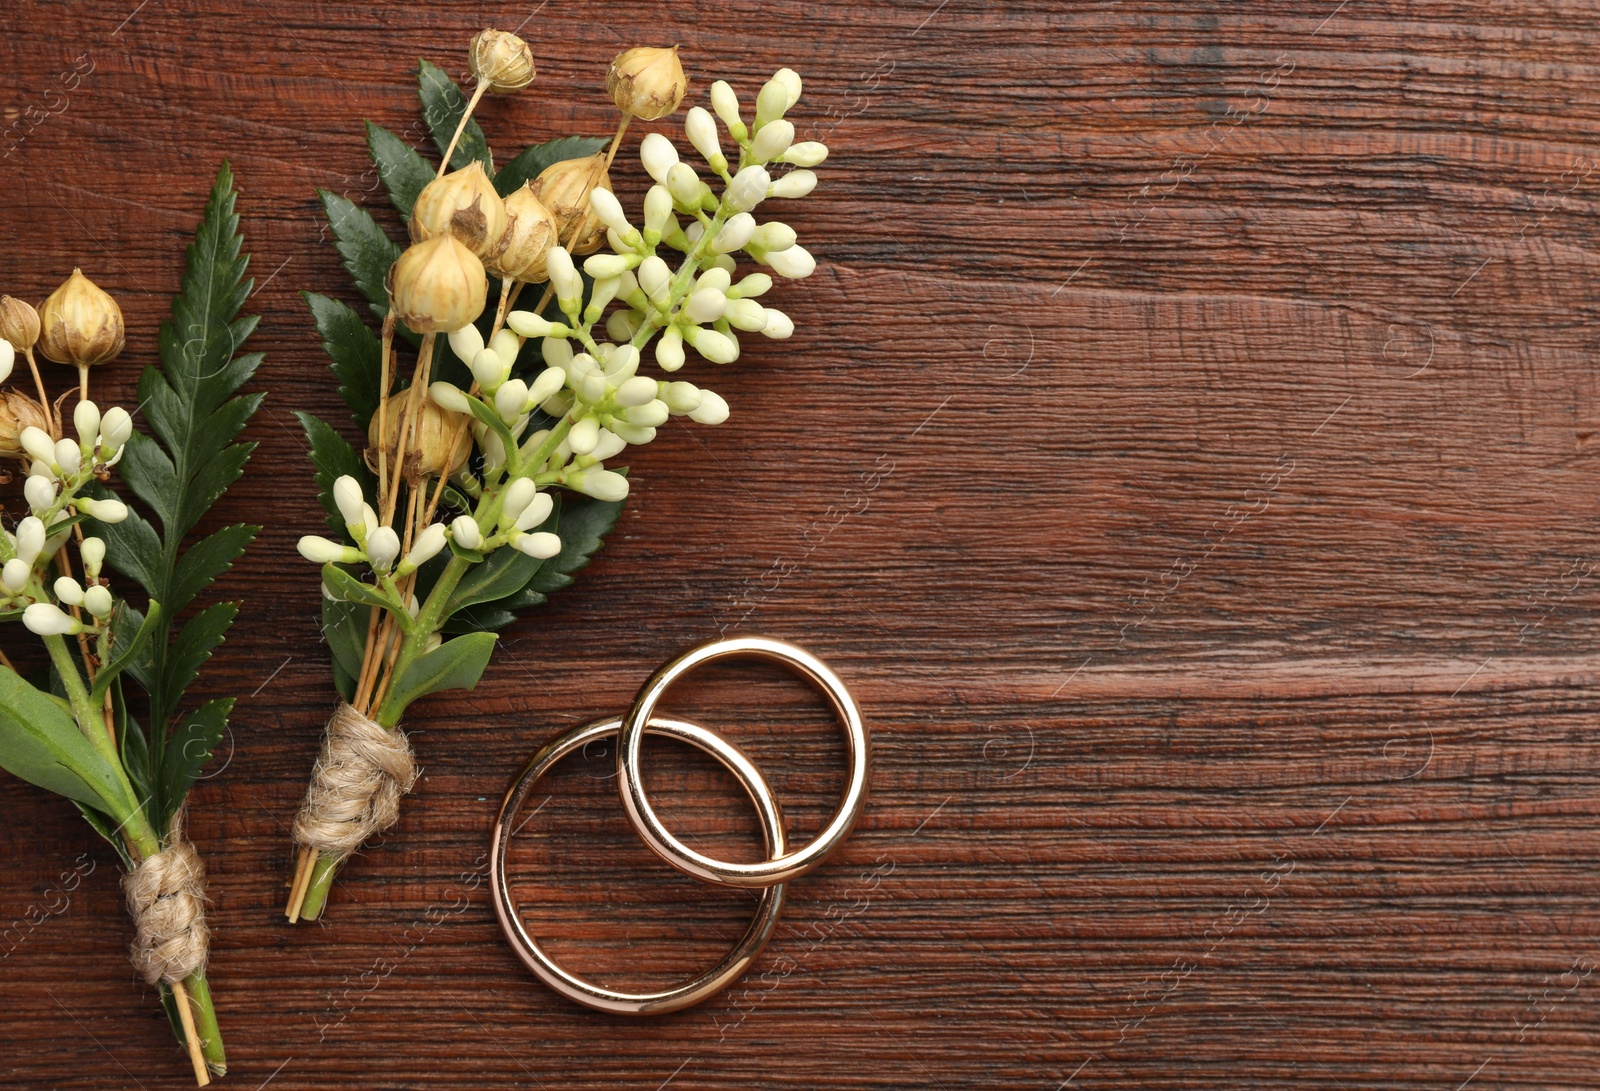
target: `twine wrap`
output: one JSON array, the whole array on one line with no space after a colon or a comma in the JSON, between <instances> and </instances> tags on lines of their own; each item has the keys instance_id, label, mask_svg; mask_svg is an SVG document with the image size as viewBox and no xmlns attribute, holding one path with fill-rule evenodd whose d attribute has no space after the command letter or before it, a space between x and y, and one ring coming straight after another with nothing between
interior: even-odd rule
<instances>
[{"instance_id":1,"label":"twine wrap","mask_svg":"<svg viewBox=\"0 0 1600 1091\"><path fill-rule=\"evenodd\" d=\"M205 869L193 846L175 828L167 848L143 860L122 879L127 906L135 922L135 939L130 948L131 962L148 984L179 982L205 967L209 946L209 929L205 920Z\"/></svg>"},{"instance_id":2,"label":"twine wrap","mask_svg":"<svg viewBox=\"0 0 1600 1091\"><path fill-rule=\"evenodd\" d=\"M388 730L342 701L327 724L321 752L314 768L304 802L293 826L294 841L342 861L373 835L393 825L398 817L400 797L411 789L417 774L407 737L398 729Z\"/></svg>"}]
</instances>

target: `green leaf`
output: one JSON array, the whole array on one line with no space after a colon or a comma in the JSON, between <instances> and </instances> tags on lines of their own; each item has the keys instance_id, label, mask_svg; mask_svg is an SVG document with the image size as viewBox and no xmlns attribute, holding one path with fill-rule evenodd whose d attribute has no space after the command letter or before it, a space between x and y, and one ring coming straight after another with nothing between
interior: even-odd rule
<instances>
[{"instance_id":1,"label":"green leaf","mask_svg":"<svg viewBox=\"0 0 1600 1091\"><path fill-rule=\"evenodd\" d=\"M479 397L467 395L466 400L472 415L478 420L495 431L508 451L514 450L518 444L512 435L507 424L492 407L486 404Z\"/></svg>"},{"instance_id":2,"label":"green leaf","mask_svg":"<svg viewBox=\"0 0 1600 1091\"><path fill-rule=\"evenodd\" d=\"M311 311L333 371L340 381L339 393L351 410L356 426L364 433L378 406L381 381L381 342L355 310L342 302L320 294L306 292L302 295Z\"/></svg>"},{"instance_id":3,"label":"green leaf","mask_svg":"<svg viewBox=\"0 0 1600 1091\"><path fill-rule=\"evenodd\" d=\"M524 588L544 561L532 557L514 548L505 547L492 552L484 562L468 569L447 601L443 611L446 618L465 606L502 599Z\"/></svg>"},{"instance_id":4,"label":"green leaf","mask_svg":"<svg viewBox=\"0 0 1600 1091\"><path fill-rule=\"evenodd\" d=\"M160 772L160 791L170 810L175 813L201 769L210 758L225 731L228 717L234 703L232 697L207 701L183 718L173 731Z\"/></svg>"},{"instance_id":5,"label":"green leaf","mask_svg":"<svg viewBox=\"0 0 1600 1091\"><path fill-rule=\"evenodd\" d=\"M554 163L570 159L590 157L609 145L609 138L570 136L555 139L542 144L530 146L504 165L495 176L495 186L502 197L508 196Z\"/></svg>"},{"instance_id":6,"label":"green leaf","mask_svg":"<svg viewBox=\"0 0 1600 1091\"><path fill-rule=\"evenodd\" d=\"M124 603L113 617L113 639L112 656L97 673L90 694L90 703L99 706L107 689L130 663L143 651L161 628L162 608L154 598L148 604L148 610L131 637L122 636L132 620L131 612Z\"/></svg>"},{"instance_id":7,"label":"green leaf","mask_svg":"<svg viewBox=\"0 0 1600 1091\"><path fill-rule=\"evenodd\" d=\"M196 614L187 621L172 644L167 663L168 682L181 691L191 683L217 646L224 642L226 632L237 614L238 604L233 602L222 602L210 606Z\"/></svg>"},{"instance_id":8,"label":"green leaf","mask_svg":"<svg viewBox=\"0 0 1600 1091\"><path fill-rule=\"evenodd\" d=\"M359 677L364 656L367 630L371 613L370 608L361 604L332 600L324 597L322 602L323 634L330 649L335 666L341 668L353 679Z\"/></svg>"},{"instance_id":9,"label":"green leaf","mask_svg":"<svg viewBox=\"0 0 1600 1091\"><path fill-rule=\"evenodd\" d=\"M334 597L342 601L380 607L395 612L396 603L392 602L382 589L362 582L338 566L330 563L322 567L322 583Z\"/></svg>"},{"instance_id":10,"label":"green leaf","mask_svg":"<svg viewBox=\"0 0 1600 1091\"><path fill-rule=\"evenodd\" d=\"M328 523L337 538L352 542L333 496L333 486L339 477L349 475L361 483L364 493L369 496L375 495L375 477L352 446L327 424L309 413L297 410L296 414L307 436L310 456L316 468L315 479L319 489L319 500L328 515Z\"/></svg>"},{"instance_id":11,"label":"green leaf","mask_svg":"<svg viewBox=\"0 0 1600 1091\"><path fill-rule=\"evenodd\" d=\"M441 69L425 60L420 60L418 78L419 92L425 122L441 155L446 151L466 109L467 100L450 76ZM450 161L449 170L462 169L476 160L482 164L489 178L495 178L493 162L484 133L476 121L468 121Z\"/></svg>"},{"instance_id":12,"label":"green leaf","mask_svg":"<svg viewBox=\"0 0 1600 1091\"><path fill-rule=\"evenodd\" d=\"M535 573L528 586L530 590L549 595L574 583L573 573L586 566L603 545L605 536L611 532L626 501L605 501L570 493L562 496L559 530L562 546L561 553L549 560Z\"/></svg>"},{"instance_id":13,"label":"green leaf","mask_svg":"<svg viewBox=\"0 0 1600 1091\"><path fill-rule=\"evenodd\" d=\"M180 560L168 588L171 613L176 614L184 610L203 588L231 566L232 562L240 556L261 528L253 525L237 524L224 527L212 534L197 541Z\"/></svg>"},{"instance_id":14,"label":"green leaf","mask_svg":"<svg viewBox=\"0 0 1600 1091\"><path fill-rule=\"evenodd\" d=\"M119 833L119 824L104 812L74 801L74 805L97 833L115 848L126 869L131 871L137 862L133 859L125 842Z\"/></svg>"},{"instance_id":15,"label":"green leaf","mask_svg":"<svg viewBox=\"0 0 1600 1091\"><path fill-rule=\"evenodd\" d=\"M34 688L9 668L0 664L0 767L32 784L111 815L119 825L129 819L138 804L126 793L113 768L82 734L72 716L46 694Z\"/></svg>"},{"instance_id":16,"label":"green leaf","mask_svg":"<svg viewBox=\"0 0 1600 1091\"><path fill-rule=\"evenodd\" d=\"M435 170L416 151L387 129L368 121L366 125L369 149L380 178L402 220L409 221L417 197L425 186L435 178Z\"/></svg>"},{"instance_id":17,"label":"green leaf","mask_svg":"<svg viewBox=\"0 0 1600 1091\"><path fill-rule=\"evenodd\" d=\"M475 687L490 659L497 638L491 633L473 633L449 640L415 660L397 681L385 702L386 706L404 709L421 696L450 689L471 689Z\"/></svg>"},{"instance_id":18,"label":"green leaf","mask_svg":"<svg viewBox=\"0 0 1600 1091\"><path fill-rule=\"evenodd\" d=\"M380 319L388 313L388 297L385 283L389 269L401 254L401 248L393 242L370 214L352 201L328 191L319 192L340 253L356 287Z\"/></svg>"}]
</instances>

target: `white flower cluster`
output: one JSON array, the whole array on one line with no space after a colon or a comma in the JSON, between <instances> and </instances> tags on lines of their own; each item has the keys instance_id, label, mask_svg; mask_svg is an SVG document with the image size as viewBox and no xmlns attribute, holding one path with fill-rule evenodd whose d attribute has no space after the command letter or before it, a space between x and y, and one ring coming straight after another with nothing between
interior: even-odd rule
<instances>
[{"instance_id":1,"label":"white flower cluster","mask_svg":"<svg viewBox=\"0 0 1600 1091\"><path fill-rule=\"evenodd\" d=\"M39 427L27 427L18 438L32 462L23 492L31 514L19 521L14 533L0 531L0 609L22 610L24 626L40 636L69 635L85 631L84 621L61 607L77 607L89 615L92 630L112 614L115 598L100 575L106 547L102 539L86 537L79 547L85 583L65 575L45 585L47 567L70 535L73 516L85 515L105 523L119 523L128 516L127 506L115 498L99 499L79 493L107 467L120 461L134 426L128 412L116 406L102 415L94 402L79 401L73 417L78 439L56 441Z\"/></svg>"}]
</instances>

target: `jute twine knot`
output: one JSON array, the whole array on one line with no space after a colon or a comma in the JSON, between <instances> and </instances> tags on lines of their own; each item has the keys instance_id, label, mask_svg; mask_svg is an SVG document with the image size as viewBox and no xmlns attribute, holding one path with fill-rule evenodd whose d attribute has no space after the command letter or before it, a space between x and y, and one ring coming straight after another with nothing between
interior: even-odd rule
<instances>
[{"instance_id":1,"label":"jute twine knot","mask_svg":"<svg viewBox=\"0 0 1600 1091\"><path fill-rule=\"evenodd\" d=\"M417 774L407 738L399 729L388 730L342 701L328 722L321 751L313 771L304 802L293 826L294 841L343 860L373 835L396 823L401 798L412 787Z\"/></svg>"},{"instance_id":2,"label":"jute twine knot","mask_svg":"<svg viewBox=\"0 0 1600 1091\"><path fill-rule=\"evenodd\" d=\"M148 984L179 982L205 967L208 955L209 929L204 918L205 892L205 869L197 853L175 827L167 848L142 860L122 881L128 909L134 920L136 933L130 952L131 962Z\"/></svg>"}]
</instances>

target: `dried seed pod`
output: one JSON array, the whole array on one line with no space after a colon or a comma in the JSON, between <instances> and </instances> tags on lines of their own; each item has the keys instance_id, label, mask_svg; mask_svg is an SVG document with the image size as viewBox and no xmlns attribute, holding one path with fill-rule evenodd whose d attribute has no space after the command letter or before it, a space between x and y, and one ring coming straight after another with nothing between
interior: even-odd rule
<instances>
[{"instance_id":1,"label":"dried seed pod","mask_svg":"<svg viewBox=\"0 0 1600 1091\"><path fill-rule=\"evenodd\" d=\"M489 84L489 91L495 93L510 93L518 91L529 85L535 77L536 72L530 48L524 40L512 33L485 28L473 37L469 49L469 67L475 79Z\"/></svg>"},{"instance_id":2,"label":"dried seed pod","mask_svg":"<svg viewBox=\"0 0 1600 1091\"><path fill-rule=\"evenodd\" d=\"M605 226L589 207L589 194L595 188L611 190L611 182L606 167L606 153L600 152L592 156L560 161L549 166L528 184L528 189L555 218L558 234L557 242L575 255L585 255L598 250L604 238Z\"/></svg>"},{"instance_id":3,"label":"dried seed pod","mask_svg":"<svg viewBox=\"0 0 1600 1091\"><path fill-rule=\"evenodd\" d=\"M496 254L486 261L486 269L493 276L525 282L543 282L547 277L546 262L549 249L556 244L557 221L526 183L503 201L507 225Z\"/></svg>"},{"instance_id":4,"label":"dried seed pod","mask_svg":"<svg viewBox=\"0 0 1600 1091\"><path fill-rule=\"evenodd\" d=\"M124 348L125 332L123 316L115 300L75 268L71 276L46 299L38 313L41 331L38 344L41 352L48 359L59 363L77 365L81 370L113 360Z\"/></svg>"},{"instance_id":5,"label":"dried seed pod","mask_svg":"<svg viewBox=\"0 0 1600 1091\"><path fill-rule=\"evenodd\" d=\"M8 295L0 297L0 337L11 343L17 351L24 351L32 347L38 341L41 327L38 313L30 304Z\"/></svg>"},{"instance_id":6,"label":"dried seed pod","mask_svg":"<svg viewBox=\"0 0 1600 1091\"><path fill-rule=\"evenodd\" d=\"M452 234L481 258L493 252L505 234L506 214L500 198L479 162L475 161L466 167L441 176L424 187L414 204L409 226L412 242L421 242L444 233Z\"/></svg>"},{"instance_id":7,"label":"dried seed pod","mask_svg":"<svg viewBox=\"0 0 1600 1091\"><path fill-rule=\"evenodd\" d=\"M383 413L374 413L369 425L366 461L370 467L377 469L381 419L386 432L383 444L388 466L392 470L401 436L406 436L406 464L404 472L407 481L414 486L424 477L437 477L455 472L465 465L472 448L470 430L462 426L466 415L439 406L428 394L426 385L418 385L392 395L386 400ZM418 400L423 404L415 436L410 434Z\"/></svg>"},{"instance_id":8,"label":"dried seed pod","mask_svg":"<svg viewBox=\"0 0 1600 1091\"><path fill-rule=\"evenodd\" d=\"M0 392L0 457L29 461L34 457L25 451L20 441L22 431L31 426L48 433L51 427L51 422L35 399L17 390L7 389Z\"/></svg>"},{"instance_id":9,"label":"dried seed pod","mask_svg":"<svg viewBox=\"0 0 1600 1091\"><path fill-rule=\"evenodd\" d=\"M451 234L443 233L409 247L393 265L388 274L388 289L394 314L416 333L449 333L469 325L481 314L485 304L488 283L483 264L473 252Z\"/></svg>"},{"instance_id":10,"label":"dried seed pod","mask_svg":"<svg viewBox=\"0 0 1600 1091\"><path fill-rule=\"evenodd\" d=\"M612 61L607 77L607 89L618 109L624 113L645 120L654 120L672 113L678 108L687 91L687 79L678 55L677 45L670 48L638 47L619 54Z\"/></svg>"}]
</instances>

